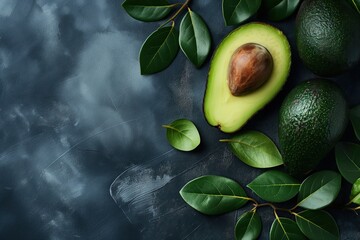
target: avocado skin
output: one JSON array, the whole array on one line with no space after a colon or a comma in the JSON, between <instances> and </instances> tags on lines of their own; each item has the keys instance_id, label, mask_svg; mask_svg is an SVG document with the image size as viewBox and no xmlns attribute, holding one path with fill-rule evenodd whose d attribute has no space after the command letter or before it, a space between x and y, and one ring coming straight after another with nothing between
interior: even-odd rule
<instances>
[{"instance_id":1,"label":"avocado skin","mask_svg":"<svg viewBox=\"0 0 360 240\"><path fill-rule=\"evenodd\" d=\"M341 73L355 66L360 61L360 49L358 45L360 41L360 33L359 29L360 21L360 16L349 4L342 0L305 0L301 5L296 20L296 41L299 55L303 62L311 71L320 76L333 76Z\"/></svg>"},{"instance_id":2,"label":"avocado skin","mask_svg":"<svg viewBox=\"0 0 360 240\"><path fill-rule=\"evenodd\" d=\"M285 167L291 176L302 177L314 169L340 139L344 132L348 122L348 109L346 101L340 88L334 83L328 80L322 79L314 79L303 82L293 89L285 99L280 109L279 124L279 140Z\"/></svg>"}]
</instances>

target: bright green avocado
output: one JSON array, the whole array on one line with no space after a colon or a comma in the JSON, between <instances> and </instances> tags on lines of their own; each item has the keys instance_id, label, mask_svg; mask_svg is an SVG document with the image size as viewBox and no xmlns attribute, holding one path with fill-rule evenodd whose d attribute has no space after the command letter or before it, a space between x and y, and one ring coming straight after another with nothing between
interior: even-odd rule
<instances>
[{"instance_id":1,"label":"bright green avocado","mask_svg":"<svg viewBox=\"0 0 360 240\"><path fill-rule=\"evenodd\" d=\"M334 83L329 80L319 79L315 79L303 82L293 89L285 99L280 109L279 124L279 140L285 166L289 173L294 176L302 176L313 170L334 146L343 134L348 122L348 109L346 101L340 88Z\"/></svg>"},{"instance_id":2,"label":"bright green avocado","mask_svg":"<svg viewBox=\"0 0 360 240\"><path fill-rule=\"evenodd\" d=\"M222 132L233 132L239 130L252 116L266 105L280 91L286 80L290 71L291 59L291 53L289 44L286 38L281 31L267 24L259 23L249 23L238 28L229 34L221 43L218 47L212 59L210 67L204 101L204 112L207 120L210 125L219 127ZM229 89L228 83L229 67L233 54L242 46L248 43L254 43L264 47L270 53L273 63L271 75L265 83L255 90L244 95L238 96L234 96Z\"/></svg>"},{"instance_id":3,"label":"bright green avocado","mask_svg":"<svg viewBox=\"0 0 360 240\"><path fill-rule=\"evenodd\" d=\"M355 11L345 0L306 0L301 4L296 21L296 41L299 55L303 62L311 71L320 76L332 76L343 72L355 66L360 60L360 50L359 46L360 40L360 14Z\"/></svg>"}]
</instances>

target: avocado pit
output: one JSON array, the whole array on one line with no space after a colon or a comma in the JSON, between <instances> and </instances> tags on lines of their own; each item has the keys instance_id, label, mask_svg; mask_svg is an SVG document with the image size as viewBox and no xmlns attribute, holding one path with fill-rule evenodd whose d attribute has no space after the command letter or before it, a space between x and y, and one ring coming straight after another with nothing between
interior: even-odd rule
<instances>
[{"instance_id":1,"label":"avocado pit","mask_svg":"<svg viewBox=\"0 0 360 240\"><path fill-rule=\"evenodd\" d=\"M239 96L247 94L257 89L261 86L270 78L273 68L273 61L272 57L270 53L264 46L254 43L246 43L238 48L234 53L231 58L229 67L228 76L228 86L230 91L233 96Z\"/></svg>"}]
</instances>

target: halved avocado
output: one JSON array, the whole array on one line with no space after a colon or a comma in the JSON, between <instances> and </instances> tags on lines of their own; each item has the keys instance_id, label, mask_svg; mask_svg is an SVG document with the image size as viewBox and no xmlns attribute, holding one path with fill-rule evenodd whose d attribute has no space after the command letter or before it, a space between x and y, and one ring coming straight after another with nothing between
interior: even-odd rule
<instances>
[{"instance_id":1,"label":"halved avocado","mask_svg":"<svg viewBox=\"0 0 360 240\"><path fill-rule=\"evenodd\" d=\"M280 30L267 24L261 23L249 23L238 28L229 34L221 43L218 47L212 59L210 67L204 101L204 109L205 117L210 125L219 127L222 132L234 132L240 129L252 116L266 105L280 91L288 76L290 71L291 61L291 55L290 46L286 37ZM233 95L230 90L228 84L230 67L233 56L242 45L252 43L263 47L270 53L273 62L272 71L267 80L260 86L251 92L238 96Z\"/></svg>"}]
</instances>

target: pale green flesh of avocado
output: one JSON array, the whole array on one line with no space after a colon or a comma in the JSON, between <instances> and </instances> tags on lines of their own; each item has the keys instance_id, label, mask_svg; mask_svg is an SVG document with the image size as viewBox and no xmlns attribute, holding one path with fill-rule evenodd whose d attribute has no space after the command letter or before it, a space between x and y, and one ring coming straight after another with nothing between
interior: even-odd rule
<instances>
[{"instance_id":1,"label":"pale green flesh of avocado","mask_svg":"<svg viewBox=\"0 0 360 240\"><path fill-rule=\"evenodd\" d=\"M218 47L212 59L210 67L207 85L204 100L204 111L206 119L210 125L219 127L221 131L230 133L239 130L252 116L266 105L270 101L274 98L276 94L280 91L286 80L290 71L291 61L291 55L290 46L286 38L281 31L269 25L260 23L250 23L240 27L229 34ZM255 43L264 46L271 54L273 61L273 70L269 79L261 87L246 95L240 96L233 96L230 91L228 85L228 71L230 60L234 52L241 46L247 43Z\"/></svg>"}]
</instances>

